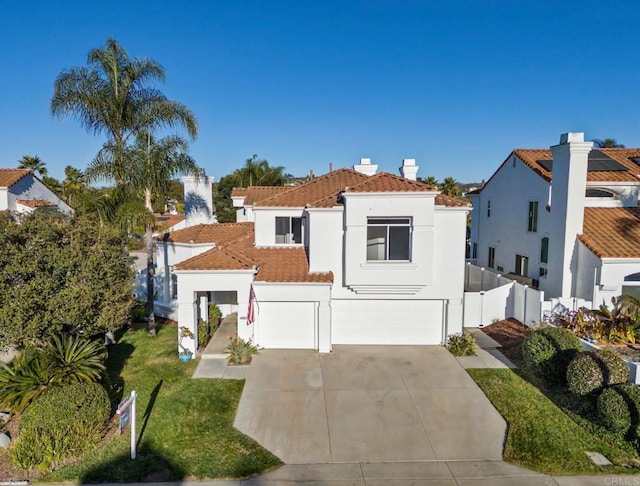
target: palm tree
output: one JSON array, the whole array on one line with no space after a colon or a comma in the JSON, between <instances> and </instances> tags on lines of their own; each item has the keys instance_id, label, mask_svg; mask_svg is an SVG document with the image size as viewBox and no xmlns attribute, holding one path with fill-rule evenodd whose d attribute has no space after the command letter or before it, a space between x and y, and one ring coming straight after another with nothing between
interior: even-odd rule
<instances>
[{"instance_id":1,"label":"palm tree","mask_svg":"<svg viewBox=\"0 0 640 486\"><path fill-rule=\"evenodd\" d=\"M46 168L46 163L40 159L37 155L33 156L28 155L24 155L18 162L19 164L18 168L31 170L32 172L37 173L42 177L48 176L48 171Z\"/></svg>"},{"instance_id":2,"label":"palm tree","mask_svg":"<svg viewBox=\"0 0 640 486\"><path fill-rule=\"evenodd\" d=\"M258 159L258 155L254 154L251 158L246 159L244 166L236 170L233 175L240 187L257 185L274 186L284 185L285 180L284 167L280 166L273 167L269 165L268 161L264 159Z\"/></svg>"},{"instance_id":3,"label":"palm tree","mask_svg":"<svg viewBox=\"0 0 640 486\"><path fill-rule=\"evenodd\" d=\"M459 196L459 188L456 180L452 177L445 178L440 186L440 190L442 194L449 196Z\"/></svg>"},{"instance_id":4,"label":"palm tree","mask_svg":"<svg viewBox=\"0 0 640 486\"><path fill-rule=\"evenodd\" d=\"M592 140L596 148L625 148L625 145L618 143L616 139L612 138L600 139L598 139L597 138Z\"/></svg>"},{"instance_id":5,"label":"palm tree","mask_svg":"<svg viewBox=\"0 0 640 486\"><path fill-rule=\"evenodd\" d=\"M157 140L148 132L141 132L136 138L134 144L125 146L123 153L112 142L107 142L96 158L91 163L86 172L90 181L115 179L115 175L122 160L126 162L128 169L122 182L130 194L138 194L142 196L146 213L145 229L147 256L147 304L149 333L153 335L156 331L154 311L153 202L154 198L164 200L171 187L171 181L181 175L189 175L200 176L203 172L188 154L188 143L179 136L170 136Z\"/></svg>"},{"instance_id":6,"label":"palm tree","mask_svg":"<svg viewBox=\"0 0 640 486\"><path fill-rule=\"evenodd\" d=\"M197 137L197 122L192 112L184 105L166 98L160 91L148 85L165 79L165 71L158 62L144 58L130 59L124 48L114 38L108 38L104 46L90 51L87 57L87 67L75 67L62 71L55 80L53 96L50 105L51 114L59 118L70 115L78 119L86 130L95 134L105 133L112 146L114 156L112 174L117 184L122 184L126 177L125 149L128 142L144 131L153 131L165 127L183 127L192 139Z\"/></svg>"},{"instance_id":7,"label":"palm tree","mask_svg":"<svg viewBox=\"0 0 640 486\"><path fill-rule=\"evenodd\" d=\"M65 179L61 185L62 193L66 203L73 207L81 196L81 193L85 191L86 187L85 178L85 174L80 170L69 165L65 167Z\"/></svg>"},{"instance_id":8,"label":"palm tree","mask_svg":"<svg viewBox=\"0 0 640 486\"><path fill-rule=\"evenodd\" d=\"M425 178L420 181L431 186L437 187L439 184L435 176L429 176Z\"/></svg>"}]
</instances>

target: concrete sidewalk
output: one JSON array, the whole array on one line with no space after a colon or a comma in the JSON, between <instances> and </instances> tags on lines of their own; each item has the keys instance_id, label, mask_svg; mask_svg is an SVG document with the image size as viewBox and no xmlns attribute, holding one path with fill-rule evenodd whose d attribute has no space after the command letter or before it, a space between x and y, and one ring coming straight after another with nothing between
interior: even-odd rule
<instances>
[{"instance_id":1,"label":"concrete sidewalk","mask_svg":"<svg viewBox=\"0 0 640 486\"><path fill-rule=\"evenodd\" d=\"M534 472L500 461L432 461L428 462L371 462L332 464L286 465L259 476L243 480L233 480L181 481L158 483L136 483L140 486L247 486L255 485L282 486L294 484L338 486L399 486L418 485L433 486L437 485L454 486L534 486L542 485L563 486L628 486L640 484L640 476L607 475L591 476L552 476ZM103 483L103 486L123 486L114 484Z\"/></svg>"},{"instance_id":2,"label":"concrete sidewalk","mask_svg":"<svg viewBox=\"0 0 640 486\"><path fill-rule=\"evenodd\" d=\"M455 359L466 369L483 368L514 369L517 367L500 352L501 345L483 332L480 328L471 328L467 329L476 337L476 356L462 356Z\"/></svg>"}]
</instances>

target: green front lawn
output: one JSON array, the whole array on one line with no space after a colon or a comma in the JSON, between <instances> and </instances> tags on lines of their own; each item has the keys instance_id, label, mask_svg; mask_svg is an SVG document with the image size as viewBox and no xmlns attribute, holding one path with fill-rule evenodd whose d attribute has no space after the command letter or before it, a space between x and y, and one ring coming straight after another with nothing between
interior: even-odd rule
<instances>
[{"instance_id":1,"label":"green front lawn","mask_svg":"<svg viewBox=\"0 0 640 486\"><path fill-rule=\"evenodd\" d=\"M123 396L128 396L132 390L137 390L138 454L133 462L129 456L130 432L120 436L114 435L81 461L43 477L44 482L72 481L77 482L105 482L162 481L190 478L242 478L267 470L281 464L280 460L248 437L233 428L233 422L244 383L238 380L190 379L197 362L182 363L178 359L176 346L177 330L163 325L155 337L148 336L144 328L127 331L116 346L110 349L107 365L112 383L124 383Z\"/></svg>"},{"instance_id":2,"label":"green front lawn","mask_svg":"<svg viewBox=\"0 0 640 486\"><path fill-rule=\"evenodd\" d=\"M469 369L469 374L481 388L508 424L508 433L503 457L506 461L541 472L560 475L579 474L639 472L624 466L634 465L636 469L639 465L638 456L629 448L624 448L596 436L580 426L532 385L510 370L504 369ZM613 467L597 467L586 456L585 451L600 452L613 463Z\"/></svg>"}]
</instances>

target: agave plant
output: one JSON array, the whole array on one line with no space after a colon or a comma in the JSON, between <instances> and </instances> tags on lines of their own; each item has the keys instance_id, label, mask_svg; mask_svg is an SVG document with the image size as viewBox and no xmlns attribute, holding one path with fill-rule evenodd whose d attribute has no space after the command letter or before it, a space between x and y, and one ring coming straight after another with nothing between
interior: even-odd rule
<instances>
[{"instance_id":1,"label":"agave plant","mask_svg":"<svg viewBox=\"0 0 640 486\"><path fill-rule=\"evenodd\" d=\"M32 347L23 351L10 366L0 362L0 408L5 408L17 412L22 412L33 401L46 392L51 385L51 373L43 364L39 352Z\"/></svg>"},{"instance_id":2,"label":"agave plant","mask_svg":"<svg viewBox=\"0 0 640 486\"><path fill-rule=\"evenodd\" d=\"M45 366L50 370L52 382L56 384L67 384L79 382L96 382L100 380L106 370L104 363L106 352L105 347L100 343L77 336L63 335L52 337L47 343L42 355Z\"/></svg>"},{"instance_id":3,"label":"agave plant","mask_svg":"<svg viewBox=\"0 0 640 486\"><path fill-rule=\"evenodd\" d=\"M96 382L101 379L106 369L104 364L105 350L103 345L77 336L62 335L51 338L42 349L36 348L26 348L9 366L0 362L0 408L6 408L15 412L22 412L31 403L49 390L52 386L56 386L79 382Z\"/></svg>"}]
</instances>

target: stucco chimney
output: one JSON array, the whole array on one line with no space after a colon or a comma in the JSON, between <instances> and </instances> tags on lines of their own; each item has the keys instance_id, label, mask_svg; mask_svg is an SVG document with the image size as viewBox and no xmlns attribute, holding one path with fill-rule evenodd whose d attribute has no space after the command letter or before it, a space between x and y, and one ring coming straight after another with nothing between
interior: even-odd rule
<instances>
[{"instance_id":1,"label":"stucco chimney","mask_svg":"<svg viewBox=\"0 0 640 486\"><path fill-rule=\"evenodd\" d=\"M206 224L217 223L216 217L213 211L212 194L212 186L213 178L203 175L199 177L189 176L184 176L182 179L184 185L185 205L185 227L201 224Z\"/></svg>"},{"instance_id":2,"label":"stucco chimney","mask_svg":"<svg viewBox=\"0 0 640 486\"><path fill-rule=\"evenodd\" d=\"M584 133L566 133L561 135L559 144L551 147L553 162L552 166L551 197L551 225L549 239L549 252L548 277L549 283L555 288L548 294L566 297L570 297L572 293L572 262L577 234L583 233L585 195L588 165L588 156L594 142L584 142Z\"/></svg>"},{"instance_id":3,"label":"stucco chimney","mask_svg":"<svg viewBox=\"0 0 640 486\"><path fill-rule=\"evenodd\" d=\"M419 168L416 164L414 159L403 159L403 163L400 169L400 175L405 178L411 180L415 181L417 177L417 173Z\"/></svg>"},{"instance_id":4,"label":"stucco chimney","mask_svg":"<svg viewBox=\"0 0 640 486\"><path fill-rule=\"evenodd\" d=\"M354 165L353 170L366 175L370 176L376 174L378 166L371 164L371 158L360 158L360 165Z\"/></svg>"}]
</instances>

